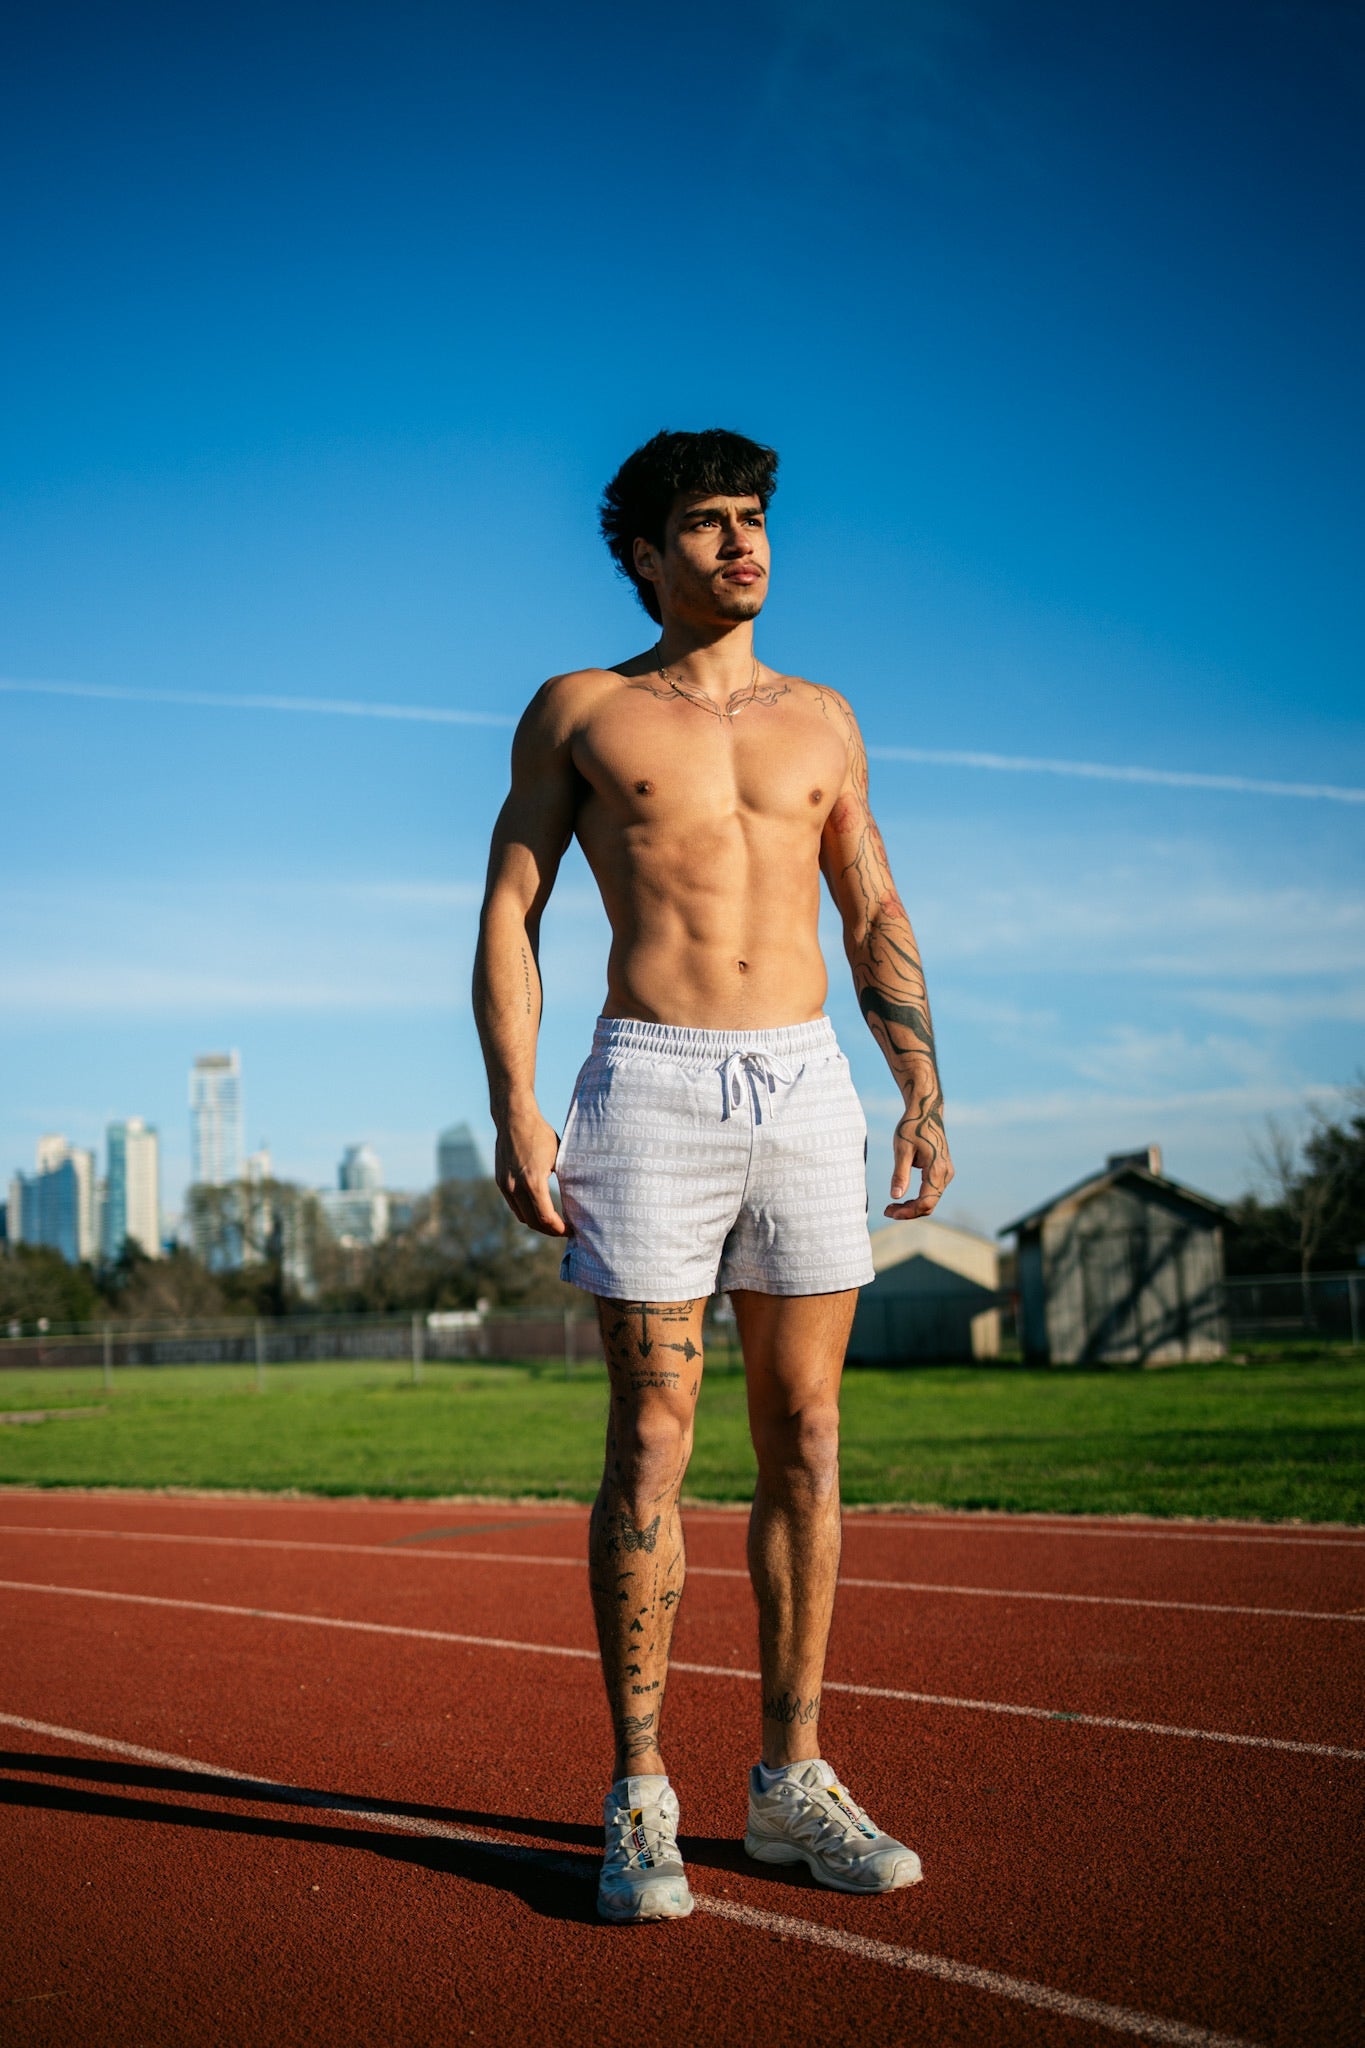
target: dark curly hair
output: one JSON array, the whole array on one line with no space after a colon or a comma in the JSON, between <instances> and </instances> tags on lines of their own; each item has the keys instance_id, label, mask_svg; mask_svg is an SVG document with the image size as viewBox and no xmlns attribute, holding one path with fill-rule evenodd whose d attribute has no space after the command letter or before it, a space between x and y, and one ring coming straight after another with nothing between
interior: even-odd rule
<instances>
[{"instance_id":1,"label":"dark curly hair","mask_svg":"<svg viewBox=\"0 0 1365 2048\"><path fill-rule=\"evenodd\" d=\"M661 617L652 584L636 575L632 547L637 536L662 549L667 518L677 494L715 493L730 496L757 496L765 511L775 489L778 457L774 450L731 431L715 428L697 432L661 431L631 454L605 488L599 509L600 529L621 573L631 581L645 610L657 624Z\"/></svg>"}]
</instances>

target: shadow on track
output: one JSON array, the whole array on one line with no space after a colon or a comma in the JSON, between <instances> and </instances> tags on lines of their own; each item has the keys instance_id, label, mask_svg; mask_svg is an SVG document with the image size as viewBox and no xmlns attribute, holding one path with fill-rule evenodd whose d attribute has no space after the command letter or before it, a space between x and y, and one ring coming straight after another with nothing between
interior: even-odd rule
<instances>
[{"instance_id":1,"label":"shadow on track","mask_svg":"<svg viewBox=\"0 0 1365 2048\"><path fill-rule=\"evenodd\" d=\"M545 1917L596 1925L595 1890L600 1863L600 1828L526 1817L365 1798L216 1773L31 1752L0 1751L0 1771L128 1788L120 1793L0 1776L0 1805L101 1817L354 1849L510 1892ZM175 1803L144 1796L156 1792L352 1815L368 1825L350 1826ZM747 1867L739 1842L693 1836L682 1843L685 1858L693 1864L737 1873ZM572 1854L525 1844L453 1838L465 1828L494 1830L590 1848L592 1853ZM385 1819L395 1823L395 1832L384 1831Z\"/></svg>"}]
</instances>

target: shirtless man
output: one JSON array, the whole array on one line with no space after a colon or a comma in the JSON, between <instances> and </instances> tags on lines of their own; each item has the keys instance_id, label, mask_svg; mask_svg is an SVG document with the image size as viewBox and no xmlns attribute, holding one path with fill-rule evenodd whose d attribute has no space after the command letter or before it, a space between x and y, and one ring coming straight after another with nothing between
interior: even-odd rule
<instances>
[{"instance_id":1,"label":"shirtless man","mask_svg":"<svg viewBox=\"0 0 1365 2048\"><path fill-rule=\"evenodd\" d=\"M860 1007L905 1100L895 1131L889 1218L929 1215L951 1177L927 999L917 946L868 805L867 756L850 707L836 691L765 667L753 653L753 625L767 594L770 555L766 519L778 458L742 436L714 430L658 435L628 459L603 497L602 533L660 632L650 650L616 665L555 676L534 697L514 738L511 789L494 832L475 975L475 1005L490 1082L498 1185L522 1222L566 1241L562 1275L596 1295L611 1386L604 1473L590 1524L590 1582L616 1747L598 1911L615 1921L684 1917L693 1907L677 1845L678 1807L659 1744L670 1640L685 1577L679 1502L702 1375L702 1312L717 1287L731 1294L742 1344L758 1477L749 1529L749 1566L758 1606L762 1688L762 1760L750 1773L746 1851L765 1863L805 1862L821 1883L869 1893L916 1882L919 1858L876 1828L821 1757L817 1715L840 1553L837 1396L858 1288L873 1278L866 1222L866 1122L823 1006L828 986L816 928L822 872L838 908ZM575 833L597 881L612 928L605 1007L559 1138L537 1106L538 928L563 853Z\"/></svg>"}]
</instances>

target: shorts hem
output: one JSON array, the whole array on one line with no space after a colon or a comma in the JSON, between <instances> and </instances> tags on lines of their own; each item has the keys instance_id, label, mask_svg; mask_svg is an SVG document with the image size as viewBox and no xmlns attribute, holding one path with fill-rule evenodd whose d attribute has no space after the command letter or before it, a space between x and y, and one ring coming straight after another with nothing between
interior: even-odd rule
<instances>
[{"instance_id":1,"label":"shorts hem","mask_svg":"<svg viewBox=\"0 0 1365 2048\"><path fill-rule=\"evenodd\" d=\"M711 1297L717 1290L715 1275L695 1275L675 1284L677 1277L652 1274L643 1284L635 1285L633 1279L605 1267L580 1249L577 1253L566 1252L561 1262L560 1275L562 1280L603 1299L667 1303Z\"/></svg>"},{"instance_id":2,"label":"shorts hem","mask_svg":"<svg viewBox=\"0 0 1365 2048\"><path fill-rule=\"evenodd\" d=\"M744 1273L728 1273L718 1279L717 1288L719 1292L745 1291L787 1298L813 1296L858 1290L868 1285L875 1277L875 1269L870 1264L853 1274L807 1273L791 1276L760 1272Z\"/></svg>"}]
</instances>

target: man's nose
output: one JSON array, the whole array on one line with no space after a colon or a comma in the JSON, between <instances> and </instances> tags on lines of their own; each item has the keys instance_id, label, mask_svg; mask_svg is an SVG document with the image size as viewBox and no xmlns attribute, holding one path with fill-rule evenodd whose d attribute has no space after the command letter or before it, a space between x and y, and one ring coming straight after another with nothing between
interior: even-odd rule
<instances>
[{"instance_id":1,"label":"man's nose","mask_svg":"<svg viewBox=\"0 0 1365 2048\"><path fill-rule=\"evenodd\" d=\"M728 555L746 555L754 551L753 537L743 525L738 523L726 527L721 548Z\"/></svg>"}]
</instances>

